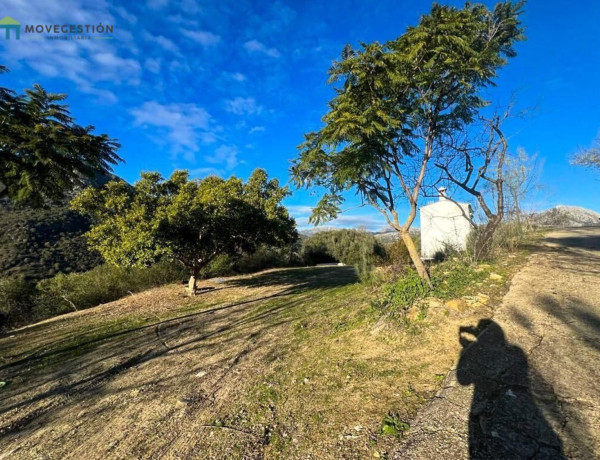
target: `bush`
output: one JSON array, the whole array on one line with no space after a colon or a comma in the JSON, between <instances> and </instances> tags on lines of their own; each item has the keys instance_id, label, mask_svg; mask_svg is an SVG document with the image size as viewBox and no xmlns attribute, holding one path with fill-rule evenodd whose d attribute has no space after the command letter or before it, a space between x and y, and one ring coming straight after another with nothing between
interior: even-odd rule
<instances>
[{"instance_id":1,"label":"bush","mask_svg":"<svg viewBox=\"0 0 600 460\"><path fill-rule=\"evenodd\" d=\"M101 265L85 273L60 274L52 278L37 283L38 296L37 307L37 313L44 317L52 316L70 311L88 308L118 299L128 294L141 291L152 287L184 279L188 274L179 264L168 262L160 262L146 269L135 268L131 269L121 268L109 265Z\"/></svg>"},{"instance_id":2,"label":"bush","mask_svg":"<svg viewBox=\"0 0 600 460\"><path fill-rule=\"evenodd\" d=\"M403 240L398 236L387 248L387 259L390 264L395 267L403 267L411 265L412 263L408 250ZM420 236L413 236L414 245L418 248L420 245Z\"/></svg>"},{"instance_id":3,"label":"bush","mask_svg":"<svg viewBox=\"0 0 600 460\"><path fill-rule=\"evenodd\" d=\"M459 259L453 259L437 264L431 271L432 288L419 277L415 269L410 268L404 271L403 275L399 277L393 282L383 284L381 288L381 294L373 304L374 307L388 311L393 316L403 320L410 309L420 299L431 296L441 299L449 299L462 296L473 286L487 279L488 273L483 270L476 270L474 265Z\"/></svg>"},{"instance_id":4,"label":"bush","mask_svg":"<svg viewBox=\"0 0 600 460\"><path fill-rule=\"evenodd\" d=\"M35 291L35 285L27 280L22 276L16 276L14 277L0 279L0 329L4 329L8 325L23 323L31 316L31 305L32 296Z\"/></svg>"},{"instance_id":5,"label":"bush","mask_svg":"<svg viewBox=\"0 0 600 460\"><path fill-rule=\"evenodd\" d=\"M297 245L290 245L281 248L266 246L259 247L255 252L243 255L239 260L237 260L234 266L235 271L239 273L250 273L270 268L275 268L295 266L300 265L300 258L298 254L298 249Z\"/></svg>"},{"instance_id":6,"label":"bush","mask_svg":"<svg viewBox=\"0 0 600 460\"><path fill-rule=\"evenodd\" d=\"M359 230L351 230L345 229L320 232L304 240L302 245L301 256L304 262L309 265L314 265L318 263L337 262L355 266L361 277L366 277L374 265L381 263L385 256L385 249L372 234Z\"/></svg>"},{"instance_id":7,"label":"bush","mask_svg":"<svg viewBox=\"0 0 600 460\"><path fill-rule=\"evenodd\" d=\"M533 233L526 224L515 221L507 221L501 223L496 230L492 238L488 243L490 245L489 258L494 259L501 253L506 251L513 252L517 250L531 240ZM473 261L475 258L475 250L476 242L483 229L482 227L478 227L471 232L467 241L467 252Z\"/></svg>"},{"instance_id":8,"label":"bush","mask_svg":"<svg viewBox=\"0 0 600 460\"><path fill-rule=\"evenodd\" d=\"M138 292L153 287L184 279L188 276L179 264L170 262L160 262L146 269L126 269L108 265L102 265L83 273L61 274L34 284L22 278L8 278L0 280L0 313L3 327L12 327L29 323L71 311L89 308L100 304L116 300L130 293Z\"/></svg>"},{"instance_id":9,"label":"bush","mask_svg":"<svg viewBox=\"0 0 600 460\"><path fill-rule=\"evenodd\" d=\"M218 256L212 261L202 270L200 274L202 278L208 278L224 276L230 275L234 270L235 260L229 255L224 254ZM189 274L186 275L189 277Z\"/></svg>"}]
</instances>

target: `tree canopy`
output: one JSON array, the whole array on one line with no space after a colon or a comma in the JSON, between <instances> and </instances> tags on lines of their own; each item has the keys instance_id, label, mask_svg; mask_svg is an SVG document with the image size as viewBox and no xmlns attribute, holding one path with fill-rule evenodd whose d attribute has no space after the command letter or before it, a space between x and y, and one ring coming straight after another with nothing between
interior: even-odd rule
<instances>
[{"instance_id":1,"label":"tree canopy","mask_svg":"<svg viewBox=\"0 0 600 460\"><path fill-rule=\"evenodd\" d=\"M276 179L269 180L265 171L257 168L246 182L234 177L226 180L213 176L198 180L190 180L187 171L175 171L167 181L157 173L143 173L141 179L132 187L121 181L109 182L103 189L87 188L71 202L72 208L91 217L93 225L87 236L90 245L101 253L107 262L122 266L147 266L162 258L179 260L190 272L190 291L194 293L196 279L202 269L217 256L223 254L235 255L254 250L260 244L280 246L293 242L297 237L295 223L280 202L290 193L286 187L280 187Z\"/></svg>"},{"instance_id":2,"label":"tree canopy","mask_svg":"<svg viewBox=\"0 0 600 460\"><path fill-rule=\"evenodd\" d=\"M596 169L600 171L600 134L594 144L588 148L580 150L577 154L574 155L571 161L572 165L587 167L587 168Z\"/></svg>"},{"instance_id":3,"label":"tree canopy","mask_svg":"<svg viewBox=\"0 0 600 460\"><path fill-rule=\"evenodd\" d=\"M321 186L327 191L313 211L311 221L316 224L338 216L345 191L355 189L365 204L370 204L380 211L391 226L401 232L415 265L423 278L427 275L408 232L415 218L418 199L427 175L429 161L436 153L437 143L440 138L469 123L486 103L481 94L482 89L493 84L498 71L515 53L513 46L516 41L524 39L519 17L523 3L501 2L491 10L480 4L466 4L462 9L434 4L430 13L422 16L417 26L409 28L403 35L387 43L362 44L358 51L346 45L340 61L334 63L330 71L330 83L334 85L336 95L329 103L329 111L323 118L325 125L319 131L308 133L291 170L295 184L300 187ZM405 221L401 224L398 213L407 203L410 209Z\"/></svg>"},{"instance_id":4,"label":"tree canopy","mask_svg":"<svg viewBox=\"0 0 600 460\"><path fill-rule=\"evenodd\" d=\"M118 143L104 134L98 135L94 134L94 126L79 126L70 114L68 105L60 103L68 97L63 94L48 93L37 83L33 88L25 90L25 94L18 94L10 89L0 88L0 197L7 197L16 202L40 207L49 201L57 202L61 200L76 187L84 185L86 180L97 175L108 175L112 169L121 159L117 154ZM0 73L8 71L5 67L0 67Z\"/></svg>"}]
</instances>

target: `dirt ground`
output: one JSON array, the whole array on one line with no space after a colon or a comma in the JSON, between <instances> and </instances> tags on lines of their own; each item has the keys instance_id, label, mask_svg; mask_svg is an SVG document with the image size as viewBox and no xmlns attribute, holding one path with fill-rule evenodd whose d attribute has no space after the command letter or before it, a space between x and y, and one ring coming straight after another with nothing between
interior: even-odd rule
<instances>
[{"instance_id":1,"label":"dirt ground","mask_svg":"<svg viewBox=\"0 0 600 460\"><path fill-rule=\"evenodd\" d=\"M562 458L585 459L600 458L600 235L600 227L564 230L550 233L532 256L525 268L514 277L510 290L491 318L462 328L461 340L464 347L455 367L436 396L419 414L403 447L394 456L399 459L429 459L433 458L472 459L553 459Z\"/></svg>"},{"instance_id":2,"label":"dirt ground","mask_svg":"<svg viewBox=\"0 0 600 460\"><path fill-rule=\"evenodd\" d=\"M427 318L420 322L420 333L414 334L400 328L386 326L370 303L375 292L359 283L352 267L329 267L279 270L202 283L206 290L193 300L183 296L181 286L173 285L149 290L108 304L41 322L0 336L0 459L198 459L340 459L389 458L398 448L398 437L382 433L382 422L388 415L399 421L410 422L424 402L435 396L462 349L457 337L458 328L490 317L497 298L501 299L512 273L519 267L519 256L513 256L500 266L483 268L502 274L478 287L490 296L489 304L466 308L463 301L447 305L433 300Z\"/></svg>"}]
</instances>

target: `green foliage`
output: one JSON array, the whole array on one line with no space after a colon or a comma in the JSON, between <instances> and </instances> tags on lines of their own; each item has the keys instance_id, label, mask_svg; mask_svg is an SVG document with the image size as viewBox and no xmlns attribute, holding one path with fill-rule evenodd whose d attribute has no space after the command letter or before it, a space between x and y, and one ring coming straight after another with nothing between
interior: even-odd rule
<instances>
[{"instance_id":1,"label":"green foliage","mask_svg":"<svg viewBox=\"0 0 600 460\"><path fill-rule=\"evenodd\" d=\"M488 242L488 260L493 260L503 253L508 252L514 252L531 242L535 234L524 221L511 220L503 222L499 225L492 237ZM478 228L471 232L467 241L467 252L470 257L475 260L474 250L479 233L484 229Z\"/></svg>"},{"instance_id":2,"label":"green foliage","mask_svg":"<svg viewBox=\"0 0 600 460\"><path fill-rule=\"evenodd\" d=\"M0 125L0 197L7 197L15 202L26 203L38 207L44 205L48 200L56 202L61 200L77 186L82 186L86 178L93 178L96 174L109 174L112 166L122 160L115 152L120 145L106 135L95 135L93 126L78 126L71 116L67 105L60 103L68 97L63 94L48 93L40 86L36 84L33 89L28 89L21 95L5 88L0 88L0 117L3 121Z\"/></svg>"},{"instance_id":3,"label":"green foliage","mask_svg":"<svg viewBox=\"0 0 600 460\"><path fill-rule=\"evenodd\" d=\"M491 11L482 4L466 4L462 9L434 4L430 13L421 17L420 23L396 39L386 43L362 44L362 50L353 50L347 45L340 61L334 63L330 70L330 83L338 83L335 96L329 103L329 111L323 118L325 125L320 131L306 134L299 156L293 163L291 170L294 182L299 187L322 186L328 191L313 212L312 221L319 222L335 217L339 212L343 191L354 187L365 201L394 216L398 203L403 197L415 204L420 185L419 172L428 161L437 140L472 121L478 110L486 104L480 91L493 84L497 71L507 63L507 58L515 56L514 43L524 38L519 20L522 3L500 2Z\"/></svg>"},{"instance_id":4,"label":"green foliage","mask_svg":"<svg viewBox=\"0 0 600 460\"><path fill-rule=\"evenodd\" d=\"M385 249L372 234L359 230L345 229L319 232L302 241L301 257L307 265L313 265L318 263L337 262L355 266L361 276L366 275L372 267L382 260L385 255Z\"/></svg>"},{"instance_id":5,"label":"green foliage","mask_svg":"<svg viewBox=\"0 0 600 460\"><path fill-rule=\"evenodd\" d=\"M405 243L401 238L397 238L388 246L386 251L388 260L391 265L395 267L399 268L407 266L411 263L411 258ZM418 247L420 243L420 237L416 236L418 237L414 237L415 245Z\"/></svg>"},{"instance_id":6,"label":"green foliage","mask_svg":"<svg viewBox=\"0 0 600 460\"><path fill-rule=\"evenodd\" d=\"M32 300L32 295L35 289L35 285L25 280L24 276L12 276L14 277L0 279L0 329L3 329L6 325L11 324L23 323L28 320L31 315Z\"/></svg>"},{"instance_id":7,"label":"green foliage","mask_svg":"<svg viewBox=\"0 0 600 460\"><path fill-rule=\"evenodd\" d=\"M475 266L468 261L455 258L446 261L433 266L431 270L432 287L419 277L416 271L411 268L407 270L393 282L381 285L381 293L372 305L376 308L386 311L403 322L410 309L414 307L418 300L430 296L442 299L450 299L462 296L473 286L486 280L489 274L484 270L477 270Z\"/></svg>"},{"instance_id":8,"label":"green foliage","mask_svg":"<svg viewBox=\"0 0 600 460\"><path fill-rule=\"evenodd\" d=\"M410 429L410 425L402 420L398 413L389 412L385 417L382 422L381 430L382 434L387 435L394 436L400 438L404 436Z\"/></svg>"},{"instance_id":9,"label":"green foliage","mask_svg":"<svg viewBox=\"0 0 600 460\"><path fill-rule=\"evenodd\" d=\"M280 246L292 243L297 237L294 221L280 202L290 193L286 187L280 187L276 179L269 180L264 170L256 169L246 183L235 177L226 180L213 176L196 181L189 180L187 171L177 171L166 181L157 173L143 173L140 181L132 188L121 182L110 182L101 190L88 188L71 202L72 208L91 217L94 226L87 234L90 245L101 253L107 262L123 267L145 267L163 258L179 260L194 278L219 255L228 255L235 257L253 251L261 244Z\"/></svg>"},{"instance_id":10,"label":"green foliage","mask_svg":"<svg viewBox=\"0 0 600 460\"><path fill-rule=\"evenodd\" d=\"M63 205L54 205L39 209L12 205L8 200L0 200L0 272L3 277L23 276L29 280L38 280L51 277L61 272L66 273L87 271L103 262L99 253L88 248L82 233L89 231L89 221L84 217L68 209Z\"/></svg>"},{"instance_id":11,"label":"green foliage","mask_svg":"<svg viewBox=\"0 0 600 460\"><path fill-rule=\"evenodd\" d=\"M432 290L426 282L420 277L416 271L412 269L405 270L404 275L399 277L395 282L383 284L381 295L373 303L374 307L388 312L398 319L404 320L408 312L417 300L425 297L430 294Z\"/></svg>"},{"instance_id":12,"label":"green foliage","mask_svg":"<svg viewBox=\"0 0 600 460\"><path fill-rule=\"evenodd\" d=\"M36 284L26 281L21 277L0 279L0 311L3 321L3 326L13 326L25 324L72 311L89 308L100 304L116 300L129 294L183 279L186 275L180 264L165 261L156 264L149 268L121 268L110 265L101 265L84 273L61 274L41 281Z\"/></svg>"}]
</instances>

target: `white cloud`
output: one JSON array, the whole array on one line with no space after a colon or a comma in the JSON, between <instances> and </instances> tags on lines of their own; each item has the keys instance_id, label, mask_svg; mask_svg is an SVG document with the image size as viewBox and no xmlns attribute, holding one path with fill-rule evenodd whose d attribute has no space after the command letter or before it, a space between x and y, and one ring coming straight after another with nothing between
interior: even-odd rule
<instances>
[{"instance_id":1,"label":"white cloud","mask_svg":"<svg viewBox=\"0 0 600 460\"><path fill-rule=\"evenodd\" d=\"M274 58L279 58L282 54L275 48L270 48L260 42L256 40L251 40L244 43L244 47L248 52L255 53L261 53Z\"/></svg>"},{"instance_id":2,"label":"white cloud","mask_svg":"<svg viewBox=\"0 0 600 460\"><path fill-rule=\"evenodd\" d=\"M199 177L203 178L204 177L212 175L219 176L221 177L225 175L225 171L223 169L211 167L200 167L202 168L197 168L189 170L189 174L192 178Z\"/></svg>"},{"instance_id":3,"label":"white cloud","mask_svg":"<svg viewBox=\"0 0 600 460\"><path fill-rule=\"evenodd\" d=\"M160 72L161 64L161 60L158 58L147 58L144 63L144 68L153 73L158 73Z\"/></svg>"},{"instance_id":4,"label":"white cloud","mask_svg":"<svg viewBox=\"0 0 600 460\"><path fill-rule=\"evenodd\" d=\"M124 19L131 24L136 24L137 22L137 17L134 15L128 12L124 7L119 6L114 8L117 13L120 17Z\"/></svg>"},{"instance_id":5,"label":"white cloud","mask_svg":"<svg viewBox=\"0 0 600 460\"><path fill-rule=\"evenodd\" d=\"M220 36L210 32L206 31L195 31L183 29L181 32L184 36L206 48L217 45L220 42L221 38Z\"/></svg>"},{"instance_id":6,"label":"white cloud","mask_svg":"<svg viewBox=\"0 0 600 460\"><path fill-rule=\"evenodd\" d=\"M168 3L168 0L148 0L146 3L147 6L152 9L157 10L164 8Z\"/></svg>"},{"instance_id":7,"label":"white cloud","mask_svg":"<svg viewBox=\"0 0 600 460\"><path fill-rule=\"evenodd\" d=\"M29 67L44 77L59 78L73 82L79 91L97 96L99 102L117 102L117 96L103 84L113 86L123 84L138 85L142 67L134 57L137 51L131 35L120 24L124 24L109 13L110 5L102 0L84 6L73 0L50 3L44 0L30 0L26 2L15 0L6 0L3 4L4 11L10 11L11 15L26 24L95 24L101 23L115 25L115 40L28 40L22 39L0 49L0 58L14 69L21 67ZM124 10L117 8L116 13L130 21L135 19Z\"/></svg>"},{"instance_id":8,"label":"white cloud","mask_svg":"<svg viewBox=\"0 0 600 460\"><path fill-rule=\"evenodd\" d=\"M177 45L170 39L161 35L156 36L149 33L145 33L144 35L147 41L154 42L158 44L162 48L167 51L175 53L179 53L179 49Z\"/></svg>"},{"instance_id":9,"label":"white cloud","mask_svg":"<svg viewBox=\"0 0 600 460\"><path fill-rule=\"evenodd\" d=\"M263 107L257 104L255 99L250 97L251 98L235 97L237 98L226 100L225 103L225 109L229 112L233 113L237 115L248 115L260 113L262 111Z\"/></svg>"},{"instance_id":10,"label":"white cloud","mask_svg":"<svg viewBox=\"0 0 600 460\"><path fill-rule=\"evenodd\" d=\"M236 146L228 145L222 145L214 151L214 155L210 156L205 156L206 161L211 164L222 164L228 170L235 168L239 163L237 156L239 152Z\"/></svg>"},{"instance_id":11,"label":"white cloud","mask_svg":"<svg viewBox=\"0 0 600 460\"><path fill-rule=\"evenodd\" d=\"M164 132L174 154L182 153L188 161L195 161L195 154L199 148L200 144L208 144L216 141L220 127L215 125L212 118L206 110L194 104L188 103L178 103L162 104L156 101L147 101L141 106L130 111L135 121L135 126L150 127Z\"/></svg>"},{"instance_id":12,"label":"white cloud","mask_svg":"<svg viewBox=\"0 0 600 460\"><path fill-rule=\"evenodd\" d=\"M264 126L253 126L248 132L249 134L253 134L266 131Z\"/></svg>"},{"instance_id":13,"label":"white cloud","mask_svg":"<svg viewBox=\"0 0 600 460\"><path fill-rule=\"evenodd\" d=\"M231 78L236 81L241 82L245 81L246 80L246 76L243 74L239 72L237 72L231 74Z\"/></svg>"}]
</instances>

